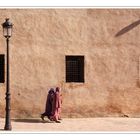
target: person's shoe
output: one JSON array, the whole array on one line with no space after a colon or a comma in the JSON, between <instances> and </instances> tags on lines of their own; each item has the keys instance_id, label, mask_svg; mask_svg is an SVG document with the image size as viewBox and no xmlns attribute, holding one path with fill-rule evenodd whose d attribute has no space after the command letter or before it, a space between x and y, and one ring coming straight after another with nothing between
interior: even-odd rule
<instances>
[{"instance_id":1,"label":"person's shoe","mask_svg":"<svg viewBox=\"0 0 140 140\"><path fill-rule=\"evenodd\" d=\"M47 118L51 121L54 121L54 119L50 116Z\"/></svg>"},{"instance_id":2,"label":"person's shoe","mask_svg":"<svg viewBox=\"0 0 140 140\"><path fill-rule=\"evenodd\" d=\"M61 123L61 122L57 120L58 121L54 121L57 123Z\"/></svg>"},{"instance_id":3,"label":"person's shoe","mask_svg":"<svg viewBox=\"0 0 140 140\"><path fill-rule=\"evenodd\" d=\"M60 120L62 120L62 118L57 119Z\"/></svg>"},{"instance_id":4,"label":"person's shoe","mask_svg":"<svg viewBox=\"0 0 140 140\"><path fill-rule=\"evenodd\" d=\"M41 118L44 122L44 117L45 116L41 115Z\"/></svg>"}]
</instances>

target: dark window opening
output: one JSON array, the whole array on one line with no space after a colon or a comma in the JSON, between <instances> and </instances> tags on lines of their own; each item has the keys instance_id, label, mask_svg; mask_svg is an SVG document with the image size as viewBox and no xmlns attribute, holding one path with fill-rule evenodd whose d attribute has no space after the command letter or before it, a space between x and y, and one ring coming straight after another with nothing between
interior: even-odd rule
<instances>
[{"instance_id":1,"label":"dark window opening","mask_svg":"<svg viewBox=\"0 0 140 140\"><path fill-rule=\"evenodd\" d=\"M4 65L5 67L4 62L5 64L4 54L0 54L0 83L4 83Z\"/></svg>"},{"instance_id":2,"label":"dark window opening","mask_svg":"<svg viewBox=\"0 0 140 140\"><path fill-rule=\"evenodd\" d=\"M66 56L66 82L84 82L84 56Z\"/></svg>"}]
</instances>

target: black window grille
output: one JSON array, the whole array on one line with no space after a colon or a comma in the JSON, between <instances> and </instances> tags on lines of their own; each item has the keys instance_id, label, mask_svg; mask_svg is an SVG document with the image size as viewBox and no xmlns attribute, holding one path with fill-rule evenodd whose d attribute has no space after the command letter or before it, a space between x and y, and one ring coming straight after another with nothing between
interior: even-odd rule
<instances>
[{"instance_id":1,"label":"black window grille","mask_svg":"<svg viewBox=\"0 0 140 140\"><path fill-rule=\"evenodd\" d=\"M0 83L4 83L5 79L4 81L4 74L5 66L4 68L5 64L5 59L4 54L0 54Z\"/></svg>"},{"instance_id":2,"label":"black window grille","mask_svg":"<svg viewBox=\"0 0 140 140\"><path fill-rule=\"evenodd\" d=\"M66 56L66 82L84 82L84 56Z\"/></svg>"}]
</instances>

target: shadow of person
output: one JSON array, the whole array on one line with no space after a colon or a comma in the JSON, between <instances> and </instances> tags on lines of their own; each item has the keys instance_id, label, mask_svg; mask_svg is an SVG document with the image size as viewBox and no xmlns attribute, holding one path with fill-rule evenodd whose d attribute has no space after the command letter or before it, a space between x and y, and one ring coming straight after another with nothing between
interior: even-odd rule
<instances>
[{"instance_id":1,"label":"shadow of person","mask_svg":"<svg viewBox=\"0 0 140 140\"><path fill-rule=\"evenodd\" d=\"M140 20L138 20L134 22L120 30L115 36L116 37L120 36L131 30L140 24Z\"/></svg>"},{"instance_id":2,"label":"shadow of person","mask_svg":"<svg viewBox=\"0 0 140 140\"><path fill-rule=\"evenodd\" d=\"M15 122L28 123L53 123L51 121L47 120L41 121L43 120L37 119L11 119Z\"/></svg>"}]
</instances>

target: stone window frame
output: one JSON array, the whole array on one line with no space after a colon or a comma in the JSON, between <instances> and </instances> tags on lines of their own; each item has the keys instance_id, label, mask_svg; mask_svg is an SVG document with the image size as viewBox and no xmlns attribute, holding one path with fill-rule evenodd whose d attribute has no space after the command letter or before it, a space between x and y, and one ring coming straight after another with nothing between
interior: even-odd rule
<instances>
[{"instance_id":1,"label":"stone window frame","mask_svg":"<svg viewBox=\"0 0 140 140\"><path fill-rule=\"evenodd\" d=\"M4 83L5 81L5 54L0 54L0 83Z\"/></svg>"},{"instance_id":2,"label":"stone window frame","mask_svg":"<svg viewBox=\"0 0 140 140\"><path fill-rule=\"evenodd\" d=\"M66 83L74 82L75 83L83 83L85 82L84 77L84 63L85 59L84 55L66 55L65 57L66 73L65 71L66 75Z\"/></svg>"}]
</instances>

